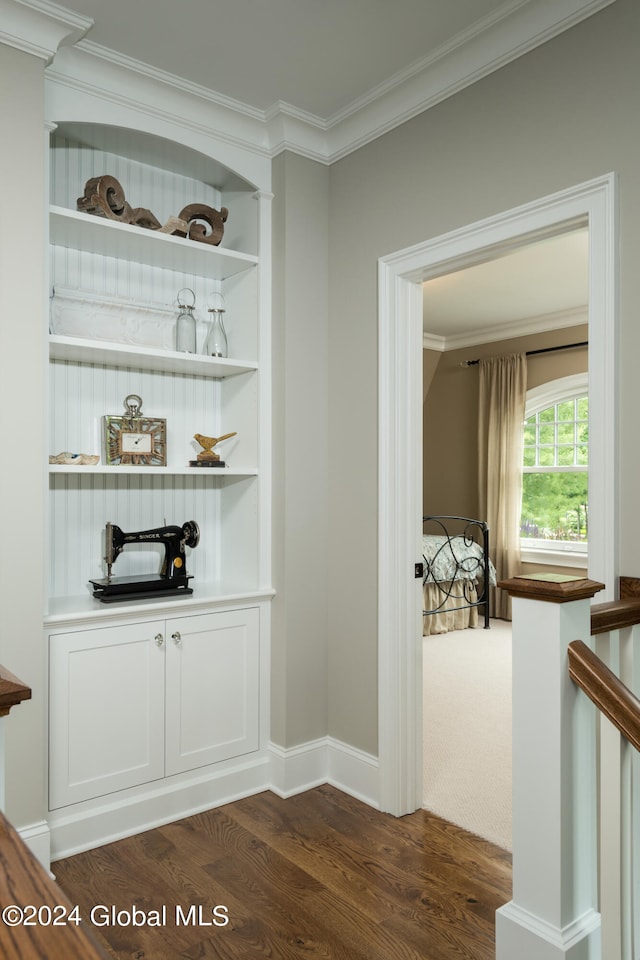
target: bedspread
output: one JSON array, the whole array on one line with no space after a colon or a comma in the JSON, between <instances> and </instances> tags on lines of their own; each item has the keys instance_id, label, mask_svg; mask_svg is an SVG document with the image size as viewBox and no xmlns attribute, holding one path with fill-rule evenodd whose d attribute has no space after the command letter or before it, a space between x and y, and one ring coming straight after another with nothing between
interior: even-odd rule
<instances>
[{"instance_id":1,"label":"bedspread","mask_svg":"<svg viewBox=\"0 0 640 960\"><path fill-rule=\"evenodd\" d=\"M425 562L424 583L443 582L458 580L467 580L476 581L483 577L483 550L480 544L463 536L448 537L436 535L423 535L423 558ZM489 560L489 573L490 585L495 586L496 582L495 568Z\"/></svg>"}]
</instances>

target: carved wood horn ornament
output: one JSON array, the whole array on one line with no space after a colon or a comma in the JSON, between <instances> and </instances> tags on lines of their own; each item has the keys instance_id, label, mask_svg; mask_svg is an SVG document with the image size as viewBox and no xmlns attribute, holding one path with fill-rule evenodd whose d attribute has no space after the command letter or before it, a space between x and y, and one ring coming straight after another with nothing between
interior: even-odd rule
<instances>
[{"instance_id":1,"label":"carved wood horn ornament","mask_svg":"<svg viewBox=\"0 0 640 960\"><path fill-rule=\"evenodd\" d=\"M109 174L91 178L86 182L84 195L77 200L77 209L87 213L161 232L183 237L216 246L221 243L229 210L223 206L219 211L208 205L200 203L192 203L183 208L178 217L170 217L163 226L151 211L145 208L132 208L126 199L123 188L117 179Z\"/></svg>"}]
</instances>

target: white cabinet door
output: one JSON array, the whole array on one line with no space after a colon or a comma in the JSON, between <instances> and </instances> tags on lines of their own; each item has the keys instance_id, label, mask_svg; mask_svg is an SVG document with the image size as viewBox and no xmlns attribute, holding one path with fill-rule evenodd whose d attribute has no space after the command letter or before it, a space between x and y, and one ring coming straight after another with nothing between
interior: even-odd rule
<instances>
[{"instance_id":1,"label":"white cabinet door","mask_svg":"<svg viewBox=\"0 0 640 960\"><path fill-rule=\"evenodd\" d=\"M259 613L257 607L239 610L172 619L166 623L166 774L170 775L245 754L259 747Z\"/></svg>"},{"instance_id":2,"label":"white cabinet door","mask_svg":"<svg viewBox=\"0 0 640 960\"><path fill-rule=\"evenodd\" d=\"M56 808L162 777L164 773L164 625L161 621L50 636L50 809Z\"/></svg>"}]
</instances>

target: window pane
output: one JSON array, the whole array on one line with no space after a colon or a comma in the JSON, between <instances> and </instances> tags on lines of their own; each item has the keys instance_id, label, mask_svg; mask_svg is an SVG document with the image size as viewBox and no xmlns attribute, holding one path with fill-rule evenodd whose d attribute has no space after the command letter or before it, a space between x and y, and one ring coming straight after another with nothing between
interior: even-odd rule
<instances>
[{"instance_id":1,"label":"window pane","mask_svg":"<svg viewBox=\"0 0 640 960\"><path fill-rule=\"evenodd\" d=\"M521 537L547 541L548 549L552 550L554 542L572 543L581 542L586 550L588 512L587 501L588 477L588 396L553 403L525 421L524 434L529 444L524 450L523 464L531 470L538 471L524 473L521 521ZM533 422L537 424L537 447L535 441Z\"/></svg>"},{"instance_id":2,"label":"window pane","mask_svg":"<svg viewBox=\"0 0 640 960\"><path fill-rule=\"evenodd\" d=\"M536 429L535 424L531 426L527 420L524 430L524 441L525 445L530 445L535 444L536 440Z\"/></svg>"},{"instance_id":3,"label":"window pane","mask_svg":"<svg viewBox=\"0 0 640 960\"><path fill-rule=\"evenodd\" d=\"M523 475L523 501L521 523L521 536L555 540L587 540L588 504L588 473L584 471L558 473L528 473Z\"/></svg>"},{"instance_id":4,"label":"window pane","mask_svg":"<svg viewBox=\"0 0 640 960\"><path fill-rule=\"evenodd\" d=\"M569 423L563 423L558 425L558 442L562 444L574 443L575 426L573 421Z\"/></svg>"},{"instance_id":5,"label":"window pane","mask_svg":"<svg viewBox=\"0 0 640 960\"><path fill-rule=\"evenodd\" d=\"M556 439L555 434L555 425L541 425L539 433L539 442L542 444L554 444Z\"/></svg>"}]
</instances>

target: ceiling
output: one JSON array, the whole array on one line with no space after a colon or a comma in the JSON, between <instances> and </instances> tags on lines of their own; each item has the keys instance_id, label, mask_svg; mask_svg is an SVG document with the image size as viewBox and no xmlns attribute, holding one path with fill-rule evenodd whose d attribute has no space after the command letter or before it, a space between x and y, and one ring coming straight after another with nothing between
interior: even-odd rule
<instances>
[{"instance_id":1,"label":"ceiling","mask_svg":"<svg viewBox=\"0 0 640 960\"><path fill-rule=\"evenodd\" d=\"M293 0L111 0L70 0L65 6L95 21L87 35L87 40L264 112L282 101L304 112L327 120L424 60L470 34L484 32L511 10L515 3L502 0Z\"/></svg>"},{"instance_id":2,"label":"ceiling","mask_svg":"<svg viewBox=\"0 0 640 960\"><path fill-rule=\"evenodd\" d=\"M448 349L483 342L490 342L510 336L583 322L588 304L588 231L586 227L520 247L502 256L423 283L423 329L437 349Z\"/></svg>"}]
</instances>

